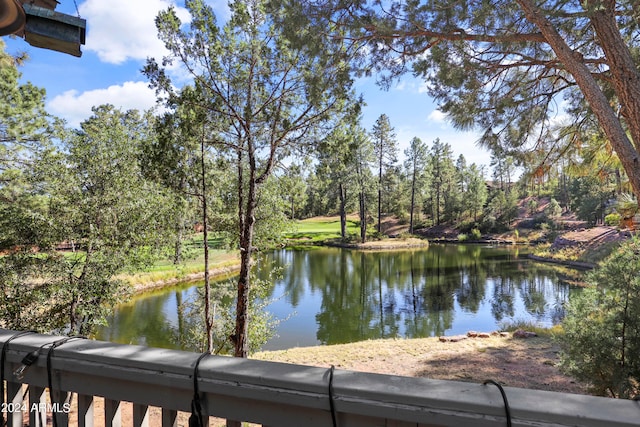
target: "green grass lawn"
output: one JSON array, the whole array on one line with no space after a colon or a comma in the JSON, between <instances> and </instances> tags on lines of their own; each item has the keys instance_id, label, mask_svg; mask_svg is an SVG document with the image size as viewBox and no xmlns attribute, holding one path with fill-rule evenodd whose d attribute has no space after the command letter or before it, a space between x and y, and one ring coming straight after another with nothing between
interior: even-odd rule
<instances>
[{"instance_id":1,"label":"green grass lawn","mask_svg":"<svg viewBox=\"0 0 640 427\"><path fill-rule=\"evenodd\" d=\"M285 234L285 238L292 240L301 240L315 242L339 238L340 236L340 219L337 217L327 217L313 218L296 221L293 227L294 231ZM347 219L347 233L352 234L359 234L359 226L358 221Z\"/></svg>"}]
</instances>

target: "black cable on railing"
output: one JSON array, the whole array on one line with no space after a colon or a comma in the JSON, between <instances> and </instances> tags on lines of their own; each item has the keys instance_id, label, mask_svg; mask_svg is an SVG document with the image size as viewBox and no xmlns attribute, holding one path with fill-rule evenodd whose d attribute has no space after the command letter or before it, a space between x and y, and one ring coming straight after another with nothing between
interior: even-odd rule
<instances>
[{"instance_id":1,"label":"black cable on railing","mask_svg":"<svg viewBox=\"0 0 640 427\"><path fill-rule=\"evenodd\" d=\"M2 406L4 409L6 403L5 398L5 366L7 346L11 341L22 336L30 334L37 333L36 331L23 331L15 333L11 336L3 343L1 352L0 357L0 382L1 400ZM2 418L2 425L5 426L7 425L7 418L6 420L3 413Z\"/></svg>"},{"instance_id":2,"label":"black cable on railing","mask_svg":"<svg viewBox=\"0 0 640 427\"><path fill-rule=\"evenodd\" d=\"M211 354L209 352L205 352L200 355L196 361L194 369L193 377L194 385L194 395L191 404L191 415L189 419L189 427L204 427L204 423L202 411L202 406L200 400L200 396L198 384L199 372L199 365L202 359Z\"/></svg>"},{"instance_id":3,"label":"black cable on railing","mask_svg":"<svg viewBox=\"0 0 640 427\"><path fill-rule=\"evenodd\" d=\"M335 366L333 364L329 371L329 385L328 389L330 408L333 426L333 427L337 427L337 422L336 411L334 402L334 398L333 383Z\"/></svg>"},{"instance_id":4,"label":"black cable on railing","mask_svg":"<svg viewBox=\"0 0 640 427\"><path fill-rule=\"evenodd\" d=\"M499 390L502 396L504 403L506 415L507 425L507 427L512 427L512 425L510 409L507 397L505 392L502 386L494 380L488 379L483 382L483 385L492 384L496 386Z\"/></svg>"},{"instance_id":5,"label":"black cable on railing","mask_svg":"<svg viewBox=\"0 0 640 427\"><path fill-rule=\"evenodd\" d=\"M86 337L74 336L70 336L58 340L51 343L47 353L47 376L49 391L49 397L52 404L55 402L53 395L54 389L53 389L51 361L54 349L72 340L85 338ZM56 414L52 413L53 427L58 427L57 418Z\"/></svg>"}]
</instances>

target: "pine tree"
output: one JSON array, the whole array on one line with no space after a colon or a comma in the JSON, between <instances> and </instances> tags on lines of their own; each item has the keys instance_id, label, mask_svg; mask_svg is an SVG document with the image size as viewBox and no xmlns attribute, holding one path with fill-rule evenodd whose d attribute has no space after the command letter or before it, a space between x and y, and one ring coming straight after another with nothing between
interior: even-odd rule
<instances>
[{"instance_id":1,"label":"pine tree","mask_svg":"<svg viewBox=\"0 0 640 427\"><path fill-rule=\"evenodd\" d=\"M621 162L637 200L640 201L640 72L638 68L637 3L632 1L591 1L571 2L563 0L536 2L532 0L458 1L453 8L450 0L435 0L428 2L322 2L304 2L305 8L298 7L296 13L312 16L315 30L352 41L357 63L366 72L378 71L384 73L380 80L387 85L395 78L409 72L424 78L441 111L460 129L478 128L482 132L481 144L497 151L522 156L538 146L541 135L554 134L559 137L556 116L566 113L571 117L570 125L561 127L562 133L574 136L568 140L582 140L601 130Z\"/></svg>"},{"instance_id":2,"label":"pine tree","mask_svg":"<svg viewBox=\"0 0 640 427\"><path fill-rule=\"evenodd\" d=\"M397 160L397 144L393 127L391 127L390 120L386 114L381 114L372 128L372 138L374 154L376 159L378 174L377 188L378 194L378 210L377 229L378 233L382 232L381 227L383 174L384 170L394 165Z\"/></svg>"},{"instance_id":3,"label":"pine tree","mask_svg":"<svg viewBox=\"0 0 640 427\"><path fill-rule=\"evenodd\" d=\"M425 170L428 158L428 148L419 137L414 137L411 141L409 146L405 151L405 167L410 177L411 183L410 219L409 233L414 233L414 217L417 192L420 193L424 185L425 179Z\"/></svg>"},{"instance_id":4,"label":"pine tree","mask_svg":"<svg viewBox=\"0 0 640 427\"><path fill-rule=\"evenodd\" d=\"M233 336L236 357L246 357L248 352L248 311L252 257L256 249L254 238L259 201L258 192L267 181L281 160L318 139L324 131L319 125L335 116L342 106L342 101L350 96L351 77L340 40L325 38L313 32L290 32L292 26L277 21L285 12L277 9L278 3L259 0L235 1L230 4L231 17L223 28L217 25L213 9L202 0L193 0L185 4L191 15L191 23L183 27L173 8L161 13L156 20L160 38L171 53L165 64L177 59L191 74L203 102L197 107L207 111L217 128L207 138L226 151L235 164L237 188L237 233L241 259L241 267L237 285L236 330ZM145 69L153 85L168 96L173 97L173 87L165 69L154 60L149 60Z\"/></svg>"}]
</instances>

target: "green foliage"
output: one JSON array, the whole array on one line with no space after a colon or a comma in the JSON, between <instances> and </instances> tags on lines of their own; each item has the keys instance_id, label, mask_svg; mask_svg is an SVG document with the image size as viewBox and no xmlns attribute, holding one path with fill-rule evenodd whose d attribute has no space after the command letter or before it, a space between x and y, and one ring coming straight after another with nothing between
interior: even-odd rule
<instances>
[{"instance_id":1,"label":"green foliage","mask_svg":"<svg viewBox=\"0 0 640 427\"><path fill-rule=\"evenodd\" d=\"M622 218L630 218L634 216L639 211L638 202L631 194L626 193L622 193L617 197L615 206L616 210L620 214Z\"/></svg>"},{"instance_id":2,"label":"green foliage","mask_svg":"<svg viewBox=\"0 0 640 427\"><path fill-rule=\"evenodd\" d=\"M488 232L503 231L503 229L499 227L495 215L488 213L483 216L482 220L479 225L479 229L483 232Z\"/></svg>"},{"instance_id":3,"label":"green foliage","mask_svg":"<svg viewBox=\"0 0 640 427\"><path fill-rule=\"evenodd\" d=\"M18 83L21 75L16 66L15 60L5 52L5 42L0 39L0 99L2 99L0 106L0 152L0 172L4 171L9 167L17 166L16 162L27 161L29 157L24 157L19 154L32 149L38 148L38 143L46 139L50 130L49 116L44 109L44 101L45 93L44 89L35 87L30 83L22 84Z\"/></svg>"},{"instance_id":4,"label":"green foliage","mask_svg":"<svg viewBox=\"0 0 640 427\"><path fill-rule=\"evenodd\" d=\"M562 212L562 208L561 207L555 198L551 198L549 203L544 212L546 216L553 219L553 218L557 218L561 216Z\"/></svg>"},{"instance_id":5,"label":"green foliage","mask_svg":"<svg viewBox=\"0 0 640 427\"><path fill-rule=\"evenodd\" d=\"M121 113L110 106L94 107L94 116L82 123L82 130L61 134L59 153L52 150L32 156L32 173L42 202L21 205L31 207L30 220L22 223L20 230L21 246L10 249L8 256L0 258L1 280L6 292L2 295L4 310L3 324L24 328L36 328L45 332L54 330L72 333L89 334L95 326L102 323L112 307L126 298L126 286L115 276L120 272L149 265L162 254L172 212L172 201L160 187L144 179L138 162L142 140L148 136L149 123L136 112ZM73 251L62 257L53 250L54 243L65 242ZM12 312L28 313L18 319Z\"/></svg>"},{"instance_id":6,"label":"green foliage","mask_svg":"<svg viewBox=\"0 0 640 427\"><path fill-rule=\"evenodd\" d=\"M450 144L441 142L438 138L433 143L430 152L429 162L430 178L430 199L428 204L431 215L437 225L446 220L452 220L455 207L454 199L455 173L456 172L453 160L453 153Z\"/></svg>"},{"instance_id":7,"label":"green foliage","mask_svg":"<svg viewBox=\"0 0 640 427\"><path fill-rule=\"evenodd\" d=\"M46 213L47 207L47 199L39 184L40 180L34 168L35 161L51 150L50 135L54 127L44 109L44 90L29 83L19 84L20 74L12 57L6 53L4 41L0 39L0 252L16 247L49 246L52 242Z\"/></svg>"},{"instance_id":8,"label":"green foliage","mask_svg":"<svg viewBox=\"0 0 640 427\"><path fill-rule=\"evenodd\" d=\"M463 201L465 209L473 220L477 221L480 214L486 202L488 194L484 176L484 168L472 163L463 173L465 184L466 192L463 196Z\"/></svg>"},{"instance_id":9,"label":"green foliage","mask_svg":"<svg viewBox=\"0 0 640 427\"><path fill-rule=\"evenodd\" d=\"M617 213L612 213L605 216L605 225L612 226L619 226L620 224L621 219L621 215Z\"/></svg>"},{"instance_id":10,"label":"green foliage","mask_svg":"<svg viewBox=\"0 0 640 427\"><path fill-rule=\"evenodd\" d=\"M61 271L59 263L47 256L38 256L28 251L15 251L0 258L0 323L3 328L20 330L33 329L42 332L48 332L60 327L68 320L66 316L59 314L56 309L56 290L61 288L64 281L60 275Z\"/></svg>"},{"instance_id":11,"label":"green foliage","mask_svg":"<svg viewBox=\"0 0 640 427\"><path fill-rule=\"evenodd\" d=\"M500 232L508 230L511 226L511 222L517 215L517 194L515 190L505 191L496 188L491 194L487 205L485 209L485 214L482 220L480 228L484 231L489 232Z\"/></svg>"},{"instance_id":12,"label":"green foliage","mask_svg":"<svg viewBox=\"0 0 640 427\"><path fill-rule=\"evenodd\" d=\"M458 234L457 238L459 242L464 242L468 240L469 238L470 237L466 234L462 233L460 234Z\"/></svg>"},{"instance_id":13,"label":"green foliage","mask_svg":"<svg viewBox=\"0 0 640 427\"><path fill-rule=\"evenodd\" d=\"M373 148L376 161L376 165L380 168L379 172L382 173L382 170L395 164L397 160L397 146L396 135L393 127L391 126L389 118L386 114L381 114L376 121L371 132L371 137L373 144Z\"/></svg>"},{"instance_id":14,"label":"green foliage","mask_svg":"<svg viewBox=\"0 0 640 427\"><path fill-rule=\"evenodd\" d=\"M477 228L473 228L471 231L471 238L475 240L479 240L482 236L482 235L481 231Z\"/></svg>"},{"instance_id":15,"label":"green foliage","mask_svg":"<svg viewBox=\"0 0 640 427\"><path fill-rule=\"evenodd\" d=\"M251 318L249 325L249 354L256 353L265 343L274 336L276 328L279 322L286 319L276 319L267 309L268 305L275 301L269 297L274 282L281 274L280 270L269 265L261 266L259 261L253 269L256 276L258 267L268 269L267 279L254 278L252 284L252 291L249 305L248 314ZM237 284L234 278L211 284L211 300L213 315L213 342L214 354L233 354L234 348L233 336L235 332L235 297ZM180 308L183 321L182 330L175 332L176 337L183 337L180 346L185 350L202 352L207 348L204 312L204 288L200 288L194 299L185 302Z\"/></svg>"},{"instance_id":16,"label":"green foliage","mask_svg":"<svg viewBox=\"0 0 640 427\"><path fill-rule=\"evenodd\" d=\"M640 352L640 275L640 240L635 239L622 246L602 263L600 267L588 276L589 287L579 294L571 298L563 324L565 334L561 342L563 347L562 366L565 370L579 379L591 383L595 392L614 397L629 398L640 394L640 360L637 356Z\"/></svg>"},{"instance_id":17,"label":"green foliage","mask_svg":"<svg viewBox=\"0 0 640 427\"><path fill-rule=\"evenodd\" d=\"M287 207L289 219L300 219L303 212L302 206L303 208L305 206L307 197L307 186L305 182L302 167L296 164L293 164L288 167L283 175L278 177L278 184L281 189L281 193L285 200Z\"/></svg>"},{"instance_id":18,"label":"green foliage","mask_svg":"<svg viewBox=\"0 0 640 427\"><path fill-rule=\"evenodd\" d=\"M382 201L383 193L389 193L389 178L385 182L383 173L394 166L397 161L397 147L396 136L387 114L382 114L377 119L372 129L371 136L378 174L377 187L378 192L377 197L378 208L377 213L377 231L381 232Z\"/></svg>"},{"instance_id":19,"label":"green foliage","mask_svg":"<svg viewBox=\"0 0 640 427\"><path fill-rule=\"evenodd\" d=\"M411 194L410 198L409 211L410 222L409 233L413 233L417 222L414 218L416 211L416 206L421 206L426 192L424 188L426 184L426 177L425 170L428 160L428 147L420 138L414 137L411 141L409 147L404 151L405 159L405 168L410 179L410 190Z\"/></svg>"},{"instance_id":20,"label":"green foliage","mask_svg":"<svg viewBox=\"0 0 640 427\"><path fill-rule=\"evenodd\" d=\"M587 221L592 224L602 220L605 212L605 202L612 196L613 191L596 177L587 176L573 179L570 184L570 193L572 196L570 205L572 210L576 212L577 218Z\"/></svg>"},{"instance_id":21,"label":"green foliage","mask_svg":"<svg viewBox=\"0 0 640 427\"><path fill-rule=\"evenodd\" d=\"M418 218L417 220L416 218L414 225L414 229L417 230L423 228L430 227L433 225L433 221L429 219L425 218Z\"/></svg>"},{"instance_id":22,"label":"green foliage","mask_svg":"<svg viewBox=\"0 0 640 427\"><path fill-rule=\"evenodd\" d=\"M550 328L541 327L537 323L520 320L515 320L513 321L505 322L500 325L500 329L504 331L513 332L517 330L522 330L535 333L539 336L552 338L561 336L562 332L561 326L557 325Z\"/></svg>"},{"instance_id":23,"label":"green foliage","mask_svg":"<svg viewBox=\"0 0 640 427\"><path fill-rule=\"evenodd\" d=\"M411 234L407 232L402 232L396 237L400 240L407 240L413 237L412 234Z\"/></svg>"}]
</instances>

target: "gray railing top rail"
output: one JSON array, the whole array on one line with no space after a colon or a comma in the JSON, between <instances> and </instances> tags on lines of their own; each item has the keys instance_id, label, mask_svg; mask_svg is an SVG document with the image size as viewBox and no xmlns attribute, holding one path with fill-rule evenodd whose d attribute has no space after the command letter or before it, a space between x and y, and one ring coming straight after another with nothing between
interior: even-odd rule
<instances>
[{"instance_id":1,"label":"gray railing top rail","mask_svg":"<svg viewBox=\"0 0 640 427\"><path fill-rule=\"evenodd\" d=\"M336 370L332 381L334 401L339 427L384 425L443 426L506 426L505 408L499 389L491 385L425 379ZM199 365L199 384L204 410L211 416L253 422L271 426L287 426L324 427L332 425L329 395L329 370L322 368L208 355ZM51 372L55 389L189 412L193 393L193 369L199 354L188 352L79 339L66 343L55 349L52 357ZM640 425L640 402L505 387L514 426L607 426L616 427ZM40 348L40 357L25 373L23 383L47 387L47 345L62 337L32 334L12 340L6 349L5 379L16 382L11 374L26 354ZM16 332L0 329L0 347Z\"/></svg>"}]
</instances>

